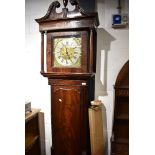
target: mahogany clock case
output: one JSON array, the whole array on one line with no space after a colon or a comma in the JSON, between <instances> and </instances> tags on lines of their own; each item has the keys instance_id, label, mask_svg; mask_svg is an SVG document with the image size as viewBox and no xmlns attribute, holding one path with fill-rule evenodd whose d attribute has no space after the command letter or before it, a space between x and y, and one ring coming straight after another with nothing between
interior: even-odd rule
<instances>
[{"instance_id":1,"label":"mahogany clock case","mask_svg":"<svg viewBox=\"0 0 155 155\"><path fill-rule=\"evenodd\" d=\"M68 0L63 0L64 7L60 13L57 13L56 9L60 7L60 3L56 1L51 4L45 16L35 20L39 25L39 30L41 33L41 74L48 78L48 83L51 87L51 113L52 135L52 155L90 155L90 137L88 115L88 109L90 105L90 101L94 99L96 63L96 47L97 39L96 28L99 24L98 13L87 13L82 9L77 0L70 0L71 5L75 6L75 10L71 11L67 8ZM75 37L79 36L81 40L80 59L80 65L76 67L75 63L69 66L65 65L56 66L54 65L55 59L55 54L56 50L52 47L54 47L55 38L62 38ZM66 50L67 47L62 47L66 49L65 50L64 54L68 55L68 50ZM46 62L47 70L45 70L44 66L45 60ZM46 45L46 55L44 52L44 45ZM45 54L46 56L46 61L45 58ZM47 39L45 40L45 36Z\"/></svg>"}]
</instances>

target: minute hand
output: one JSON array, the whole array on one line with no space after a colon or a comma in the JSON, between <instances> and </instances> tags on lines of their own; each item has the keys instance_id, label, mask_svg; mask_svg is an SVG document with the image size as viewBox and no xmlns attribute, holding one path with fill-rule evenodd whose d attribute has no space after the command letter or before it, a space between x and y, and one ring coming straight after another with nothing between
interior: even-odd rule
<instances>
[{"instance_id":1,"label":"minute hand","mask_svg":"<svg viewBox=\"0 0 155 155\"><path fill-rule=\"evenodd\" d=\"M67 50L67 47L66 49L66 53L71 62L73 63L71 59Z\"/></svg>"}]
</instances>

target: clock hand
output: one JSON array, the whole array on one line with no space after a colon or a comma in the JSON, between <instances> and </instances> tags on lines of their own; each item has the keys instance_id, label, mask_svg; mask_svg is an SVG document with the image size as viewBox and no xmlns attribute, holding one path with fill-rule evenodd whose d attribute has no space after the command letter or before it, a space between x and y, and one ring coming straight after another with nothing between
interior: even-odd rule
<instances>
[{"instance_id":1,"label":"clock hand","mask_svg":"<svg viewBox=\"0 0 155 155\"><path fill-rule=\"evenodd\" d=\"M64 49L66 49L66 53L71 62L73 63L71 59L67 50L67 48Z\"/></svg>"}]
</instances>

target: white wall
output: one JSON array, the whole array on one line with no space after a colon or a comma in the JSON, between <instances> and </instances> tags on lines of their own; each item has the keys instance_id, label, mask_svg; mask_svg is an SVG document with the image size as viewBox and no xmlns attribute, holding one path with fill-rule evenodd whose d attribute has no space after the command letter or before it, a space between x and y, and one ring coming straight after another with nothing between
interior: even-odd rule
<instances>
[{"instance_id":1,"label":"white wall","mask_svg":"<svg viewBox=\"0 0 155 155\"><path fill-rule=\"evenodd\" d=\"M124 29L115 29L117 30L111 28L111 16L113 13L117 13L117 1L111 0L97 0L97 10L99 14L100 25L98 29L98 39L97 62L96 84L95 93L96 99L98 98L102 100L105 108L104 113L105 111L104 119L107 121L104 121L104 130L107 135L106 139L110 140L112 125L113 106L114 100L114 93L113 86L119 71L123 65L128 59L129 47L128 32L128 28ZM32 107L41 108L45 115L45 121L46 151L47 155L50 155L50 147L52 144L51 138L50 111L50 88L48 84L47 78L42 77L40 74L40 45L41 39L38 24L34 20L35 18L39 18L45 15L50 4L53 0L26 0L25 3L25 56L26 66L25 64L25 69L27 73L26 77L25 86L25 100L30 100L32 103ZM123 2L124 10L123 8L124 13L128 12L128 0L124 0ZM110 143L106 143L106 152L109 152L110 148Z\"/></svg>"},{"instance_id":2,"label":"white wall","mask_svg":"<svg viewBox=\"0 0 155 155\"><path fill-rule=\"evenodd\" d=\"M97 65L96 84L96 91L95 89L96 95L96 99L98 98L102 100L104 107L104 130L106 143L105 147L106 154L110 154L110 140L112 129L113 112L114 102L114 90L113 85L115 84L116 78L121 68L129 58L129 30L128 28L122 29L115 29L111 28L112 21L111 20L111 15L117 13L117 1L111 0L98 0L97 7L97 8L99 15L100 25L98 29L98 48L97 52L98 58L97 56L98 61ZM129 8L129 2L128 0L124 0L122 4L123 8L122 13L128 13Z\"/></svg>"}]
</instances>

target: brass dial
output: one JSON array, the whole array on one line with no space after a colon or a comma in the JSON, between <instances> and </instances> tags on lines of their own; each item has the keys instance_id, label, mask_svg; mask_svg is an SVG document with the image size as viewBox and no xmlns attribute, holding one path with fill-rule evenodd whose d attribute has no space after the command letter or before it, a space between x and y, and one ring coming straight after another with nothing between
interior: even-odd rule
<instances>
[{"instance_id":1,"label":"brass dial","mask_svg":"<svg viewBox=\"0 0 155 155\"><path fill-rule=\"evenodd\" d=\"M80 67L81 65L81 38L79 37L67 37L69 38L65 37L67 38L55 38L54 41L54 67Z\"/></svg>"}]
</instances>

